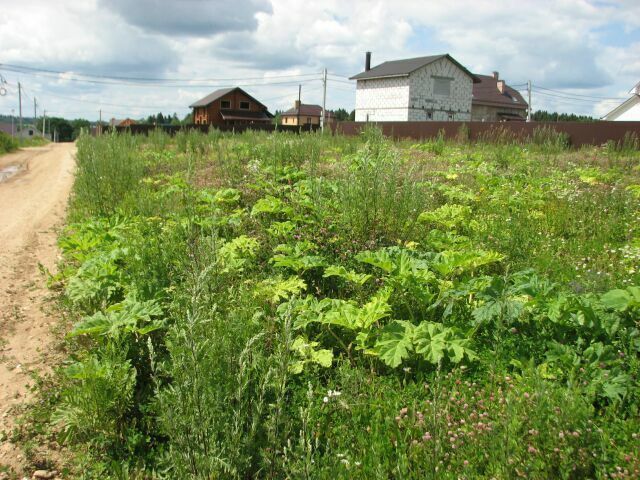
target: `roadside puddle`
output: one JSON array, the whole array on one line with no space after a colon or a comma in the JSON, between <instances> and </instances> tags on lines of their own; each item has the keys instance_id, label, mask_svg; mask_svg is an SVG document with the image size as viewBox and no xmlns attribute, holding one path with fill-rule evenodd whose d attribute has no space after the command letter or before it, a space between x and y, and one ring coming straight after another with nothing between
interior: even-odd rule
<instances>
[{"instance_id":1,"label":"roadside puddle","mask_svg":"<svg viewBox=\"0 0 640 480\"><path fill-rule=\"evenodd\" d=\"M13 165L11 166L5 167L4 169L0 169L0 183L1 183L14 175L19 172L20 168L21 167L17 165Z\"/></svg>"}]
</instances>

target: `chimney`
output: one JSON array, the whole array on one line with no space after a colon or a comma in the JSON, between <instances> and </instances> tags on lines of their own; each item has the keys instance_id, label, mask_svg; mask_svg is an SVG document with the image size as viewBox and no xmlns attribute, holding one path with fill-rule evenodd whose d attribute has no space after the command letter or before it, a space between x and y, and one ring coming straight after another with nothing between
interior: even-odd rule
<instances>
[{"instance_id":1,"label":"chimney","mask_svg":"<svg viewBox=\"0 0 640 480\"><path fill-rule=\"evenodd\" d=\"M499 73L498 71L494 71L492 72L494 80L499 80Z\"/></svg>"},{"instance_id":2,"label":"chimney","mask_svg":"<svg viewBox=\"0 0 640 480\"><path fill-rule=\"evenodd\" d=\"M504 80L498 80L497 85L497 87L500 93L503 94L505 93L505 84Z\"/></svg>"},{"instance_id":3,"label":"chimney","mask_svg":"<svg viewBox=\"0 0 640 480\"><path fill-rule=\"evenodd\" d=\"M371 52L367 51L366 53L365 62L365 71L369 71L371 68Z\"/></svg>"},{"instance_id":4,"label":"chimney","mask_svg":"<svg viewBox=\"0 0 640 480\"><path fill-rule=\"evenodd\" d=\"M300 102L299 100L295 100L294 105L294 107L297 111L300 107Z\"/></svg>"}]
</instances>

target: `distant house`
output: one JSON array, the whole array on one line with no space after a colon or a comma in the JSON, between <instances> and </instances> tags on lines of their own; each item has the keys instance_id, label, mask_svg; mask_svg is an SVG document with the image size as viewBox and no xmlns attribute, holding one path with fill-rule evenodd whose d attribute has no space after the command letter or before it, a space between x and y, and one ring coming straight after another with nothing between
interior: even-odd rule
<instances>
[{"instance_id":1,"label":"distant house","mask_svg":"<svg viewBox=\"0 0 640 480\"><path fill-rule=\"evenodd\" d=\"M113 118L109 121L111 126L128 127L137 123L135 120L128 118L121 120L123 119L117 119Z\"/></svg>"},{"instance_id":2,"label":"distant house","mask_svg":"<svg viewBox=\"0 0 640 480\"><path fill-rule=\"evenodd\" d=\"M13 125L9 122L0 122L0 131L9 135L16 137L25 138L31 138L35 136L42 136L41 131L37 127L32 124L24 124L22 130L19 129L19 125L17 121Z\"/></svg>"},{"instance_id":3,"label":"distant house","mask_svg":"<svg viewBox=\"0 0 640 480\"><path fill-rule=\"evenodd\" d=\"M207 124L215 126L232 125L263 124L271 123L273 116L268 110L266 106L257 100L239 87L220 89L190 105L193 110L193 119L195 124Z\"/></svg>"},{"instance_id":4,"label":"distant house","mask_svg":"<svg viewBox=\"0 0 640 480\"><path fill-rule=\"evenodd\" d=\"M9 122L0 122L0 132L2 132L8 135L13 136L16 132L16 125Z\"/></svg>"},{"instance_id":5,"label":"distant house","mask_svg":"<svg viewBox=\"0 0 640 480\"><path fill-rule=\"evenodd\" d=\"M486 121L490 122L503 121L522 121L526 120L528 105L527 103L519 92L506 84L504 80L499 79L499 73L494 71L492 76L474 74L481 81L473 84L473 91L471 117L471 121Z\"/></svg>"},{"instance_id":6,"label":"distant house","mask_svg":"<svg viewBox=\"0 0 640 480\"><path fill-rule=\"evenodd\" d=\"M291 125L295 126L302 125L320 125L320 119L322 115L322 106L311 104L301 104L297 99L294 103L294 107L286 111L281 114L282 121L282 125ZM325 124L328 124L336 120L331 111L325 111Z\"/></svg>"},{"instance_id":7,"label":"distant house","mask_svg":"<svg viewBox=\"0 0 640 480\"><path fill-rule=\"evenodd\" d=\"M24 124L22 130L18 131L17 125L16 128L16 132L15 136L22 138L42 137L42 133L37 127L32 124ZM46 136L49 137L49 135Z\"/></svg>"},{"instance_id":8,"label":"distant house","mask_svg":"<svg viewBox=\"0 0 640 480\"><path fill-rule=\"evenodd\" d=\"M437 55L385 62L371 69L371 52L367 52L364 71L350 78L357 81L355 117L355 121L471 121L472 98L473 84L481 82L478 78L448 54Z\"/></svg>"},{"instance_id":9,"label":"distant house","mask_svg":"<svg viewBox=\"0 0 640 480\"><path fill-rule=\"evenodd\" d=\"M632 96L620 105L602 117L603 120L612 121L640 121L640 82L631 89Z\"/></svg>"}]
</instances>

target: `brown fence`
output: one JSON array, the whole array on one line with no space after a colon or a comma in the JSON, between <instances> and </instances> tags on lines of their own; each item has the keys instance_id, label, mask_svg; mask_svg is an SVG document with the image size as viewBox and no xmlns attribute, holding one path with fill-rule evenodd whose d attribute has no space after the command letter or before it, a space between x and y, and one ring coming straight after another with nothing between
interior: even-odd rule
<instances>
[{"instance_id":1,"label":"brown fence","mask_svg":"<svg viewBox=\"0 0 640 480\"><path fill-rule=\"evenodd\" d=\"M273 132L277 128L278 131L286 131L296 133L314 131L320 127L313 125L303 125L299 127L288 125L289 126L270 124L258 124L214 126L205 124L171 125L134 124L129 126L104 127L103 133L107 133L114 128L118 133L127 132L146 135L154 130L159 129L171 135L173 135L182 130L194 130L206 133L210 130L218 130L224 132L230 132L241 133L248 130Z\"/></svg>"},{"instance_id":2,"label":"brown fence","mask_svg":"<svg viewBox=\"0 0 640 480\"><path fill-rule=\"evenodd\" d=\"M331 126L332 132L347 135L356 135L368 125L375 125L381 128L384 134L397 139L406 138L417 140L435 138L442 130L446 139L456 139L462 130L466 130L470 141L484 140L490 140L507 136L524 140L532 136L536 128L551 128L558 132L563 132L568 135L571 145L578 147L585 145L599 145L612 141L618 142L623 141L628 133L640 137L640 122L506 122L453 122L419 121L416 122L340 122ZM291 126L268 124L257 124L230 126L214 126L198 124L182 125L166 125L158 126L143 124L136 124L126 127L115 127L117 132L130 132L134 134L146 134L156 129L160 129L172 135L182 130L197 130L207 133L211 128L226 132L241 133L248 130L272 132L276 130L296 133L314 131L318 130L318 126ZM104 132L110 131L112 127L105 127Z\"/></svg>"},{"instance_id":3,"label":"brown fence","mask_svg":"<svg viewBox=\"0 0 640 480\"><path fill-rule=\"evenodd\" d=\"M446 138L451 139L456 138L462 130L467 129L469 137L472 141L495 138L505 133L517 138L524 139L531 136L536 128L547 127L568 134L571 144L576 147L584 145L601 145L611 140L617 142L622 141L627 133L634 133L640 138L640 122L592 122L588 123L576 122L452 122L417 121L413 122L378 122L374 124L381 128L384 134L397 139L404 138L419 140L433 138L442 130ZM339 122L334 131L347 135L356 135L368 124L364 122Z\"/></svg>"}]
</instances>

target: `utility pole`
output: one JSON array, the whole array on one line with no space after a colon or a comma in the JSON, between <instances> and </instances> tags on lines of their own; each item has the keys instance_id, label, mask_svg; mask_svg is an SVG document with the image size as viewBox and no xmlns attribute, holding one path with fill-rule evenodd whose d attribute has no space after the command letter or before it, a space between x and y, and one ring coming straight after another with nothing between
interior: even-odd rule
<instances>
[{"instance_id":1,"label":"utility pole","mask_svg":"<svg viewBox=\"0 0 640 480\"><path fill-rule=\"evenodd\" d=\"M43 121L42 136L44 139L46 132L46 109L44 109L43 112Z\"/></svg>"},{"instance_id":2,"label":"utility pole","mask_svg":"<svg viewBox=\"0 0 640 480\"><path fill-rule=\"evenodd\" d=\"M326 102L327 80L327 70L325 67L323 74L323 95L322 112L320 120L321 132L324 133L324 129L326 110Z\"/></svg>"},{"instance_id":3,"label":"utility pole","mask_svg":"<svg viewBox=\"0 0 640 480\"><path fill-rule=\"evenodd\" d=\"M34 127L37 127L37 105L36 98L35 95L33 99L34 101Z\"/></svg>"},{"instance_id":4,"label":"utility pole","mask_svg":"<svg viewBox=\"0 0 640 480\"><path fill-rule=\"evenodd\" d=\"M527 123L531 121L531 114L532 110L531 101L532 88L531 79L527 82L528 100Z\"/></svg>"},{"instance_id":5,"label":"utility pole","mask_svg":"<svg viewBox=\"0 0 640 480\"><path fill-rule=\"evenodd\" d=\"M99 117L98 132L98 136L101 136L102 132L102 121L101 108L99 111Z\"/></svg>"},{"instance_id":6,"label":"utility pole","mask_svg":"<svg viewBox=\"0 0 640 480\"><path fill-rule=\"evenodd\" d=\"M300 123L300 119L301 99L301 84L299 84L298 106L297 111L297 125L299 128L299 132L301 127Z\"/></svg>"},{"instance_id":7,"label":"utility pole","mask_svg":"<svg viewBox=\"0 0 640 480\"><path fill-rule=\"evenodd\" d=\"M20 142L22 142L22 138L21 136L23 124L22 126L22 111L21 90L21 85L19 81L18 83L19 97L19 136Z\"/></svg>"},{"instance_id":8,"label":"utility pole","mask_svg":"<svg viewBox=\"0 0 640 480\"><path fill-rule=\"evenodd\" d=\"M15 137L14 123L15 111L14 109L11 109L11 133L12 137Z\"/></svg>"}]
</instances>

